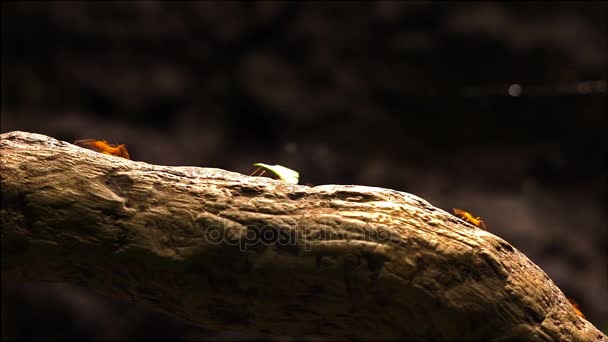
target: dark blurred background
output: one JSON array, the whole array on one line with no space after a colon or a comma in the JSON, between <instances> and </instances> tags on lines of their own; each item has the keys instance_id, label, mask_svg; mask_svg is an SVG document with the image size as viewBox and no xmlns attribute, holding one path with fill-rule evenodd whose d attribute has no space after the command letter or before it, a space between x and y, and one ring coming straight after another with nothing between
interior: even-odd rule
<instances>
[{"instance_id":1,"label":"dark blurred background","mask_svg":"<svg viewBox=\"0 0 608 342\"><path fill-rule=\"evenodd\" d=\"M384 187L413 193L446 210L458 206L484 218L491 232L505 239L537 263L568 296L577 300L590 321L603 331L608 330L607 126L607 68L608 6L601 2L512 3L502 2L203 2L115 2L6 2L2 2L2 88L1 133L19 130L46 134L67 141L93 137L127 145L133 159L155 164L215 167L250 174L253 162L277 163L300 171L302 184L356 184ZM65 284L3 284L4 337L29 338L243 338L237 333L211 332Z\"/></svg>"}]
</instances>

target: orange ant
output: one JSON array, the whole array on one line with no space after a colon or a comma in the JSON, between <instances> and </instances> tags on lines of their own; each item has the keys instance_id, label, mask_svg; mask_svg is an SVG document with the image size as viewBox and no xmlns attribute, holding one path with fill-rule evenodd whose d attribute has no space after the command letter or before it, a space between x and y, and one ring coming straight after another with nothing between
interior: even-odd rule
<instances>
[{"instance_id":1,"label":"orange ant","mask_svg":"<svg viewBox=\"0 0 608 342\"><path fill-rule=\"evenodd\" d=\"M580 309L580 307L576 301L574 299L566 297L572 306L574 310L577 315L578 316L582 318L586 318L585 316Z\"/></svg>"},{"instance_id":2,"label":"orange ant","mask_svg":"<svg viewBox=\"0 0 608 342\"><path fill-rule=\"evenodd\" d=\"M453 208L454 213L460 217L463 220L472 224L485 230L487 230L487 228L483 220L480 219L480 217L475 217L475 218L468 212L461 209L455 208Z\"/></svg>"},{"instance_id":3,"label":"orange ant","mask_svg":"<svg viewBox=\"0 0 608 342\"><path fill-rule=\"evenodd\" d=\"M101 153L120 157L130 159L130 157L125 145L123 144L118 145L114 145L110 144L105 141L101 140L87 139L82 140L78 140L73 143L78 146L79 146Z\"/></svg>"}]
</instances>

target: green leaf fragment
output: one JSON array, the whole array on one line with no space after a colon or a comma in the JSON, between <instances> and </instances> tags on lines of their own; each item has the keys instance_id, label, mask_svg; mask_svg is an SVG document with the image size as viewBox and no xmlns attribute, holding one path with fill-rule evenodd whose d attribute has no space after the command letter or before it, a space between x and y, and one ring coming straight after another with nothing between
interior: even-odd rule
<instances>
[{"instance_id":1,"label":"green leaf fragment","mask_svg":"<svg viewBox=\"0 0 608 342\"><path fill-rule=\"evenodd\" d=\"M299 180L299 173L286 167L279 165L270 165L262 163L256 163L252 165L259 167L263 169L271 172L275 175L281 180L293 184L298 184Z\"/></svg>"}]
</instances>

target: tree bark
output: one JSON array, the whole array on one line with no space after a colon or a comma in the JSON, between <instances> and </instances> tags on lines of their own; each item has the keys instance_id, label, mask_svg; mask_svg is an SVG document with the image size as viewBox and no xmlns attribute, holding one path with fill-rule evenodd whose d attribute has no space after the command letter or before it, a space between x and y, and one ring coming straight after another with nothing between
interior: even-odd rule
<instances>
[{"instance_id":1,"label":"tree bark","mask_svg":"<svg viewBox=\"0 0 608 342\"><path fill-rule=\"evenodd\" d=\"M338 339L476 339L548 341L580 341L607 340L606 336L584 319L578 317L564 295L539 267L503 239L469 224L411 194L375 187L336 185L308 187L211 168L159 166L98 153L39 134L12 132L0 136L2 204L2 277L4 281L60 281L81 285L166 312L209 329L293 336L311 336Z\"/></svg>"}]
</instances>

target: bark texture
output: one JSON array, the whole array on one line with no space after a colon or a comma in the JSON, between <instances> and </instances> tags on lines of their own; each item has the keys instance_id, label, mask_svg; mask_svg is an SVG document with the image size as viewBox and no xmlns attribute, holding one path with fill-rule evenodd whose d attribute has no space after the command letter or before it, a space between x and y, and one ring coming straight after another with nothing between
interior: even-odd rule
<instances>
[{"instance_id":1,"label":"bark texture","mask_svg":"<svg viewBox=\"0 0 608 342\"><path fill-rule=\"evenodd\" d=\"M590 323L578 317L563 294L539 267L502 239L466 223L411 194L382 188L343 185L303 186L211 168L159 166L105 155L42 135L23 132L1 134L2 238L2 276L4 281L61 281L87 286L109 295L129 298L135 303L155 308L210 329L294 336L310 336L344 339L477 339L551 341L604 341L608 338Z\"/></svg>"}]
</instances>

